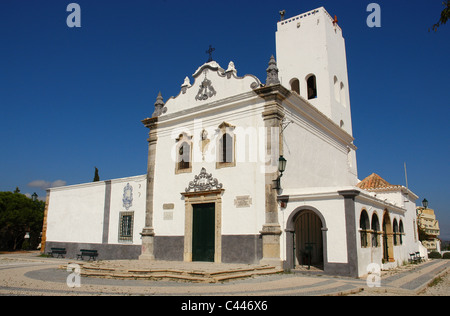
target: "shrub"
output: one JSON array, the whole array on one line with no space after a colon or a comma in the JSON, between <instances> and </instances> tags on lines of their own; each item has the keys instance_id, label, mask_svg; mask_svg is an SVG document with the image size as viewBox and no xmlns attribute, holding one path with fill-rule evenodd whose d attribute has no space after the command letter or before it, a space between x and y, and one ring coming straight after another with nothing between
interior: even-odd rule
<instances>
[{"instance_id":1,"label":"shrub","mask_svg":"<svg viewBox=\"0 0 450 316\"><path fill-rule=\"evenodd\" d=\"M445 259L450 259L450 252L447 252L443 254L442 258Z\"/></svg>"},{"instance_id":2,"label":"shrub","mask_svg":"<svg viewBox=\"0 0 450 316\"><path fill-rule=\"evenodd\" d=\"M428 256L431 259L438 259L442 258L441 254L439 252L433 251L429 253Z\"/></svg>"}]
</instances>

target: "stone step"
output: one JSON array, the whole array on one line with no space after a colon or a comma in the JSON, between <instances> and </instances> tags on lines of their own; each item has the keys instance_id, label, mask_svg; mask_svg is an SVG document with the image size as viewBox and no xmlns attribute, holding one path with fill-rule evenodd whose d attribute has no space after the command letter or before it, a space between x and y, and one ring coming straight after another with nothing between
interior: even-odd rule
<instances>
[{"instance_id":1,"label":"stone step","mask_svg":"<svg viewBox=\"0 0 450 316\"><path fill-rule=\"evenodd\" d=\"M246 268L242 268L226 270L212 271L200 271L173 269L130 269L106 267L101 266L97 264L81 264L81 276L88 277L113 278L122 279L142 279L157 280L161 279L178 280L183 280L192 282L213 283L234 279L238 279L261 275L266 275L279 273L284 270L270 266L261 266Z\"/></svg>"}]
</instances>

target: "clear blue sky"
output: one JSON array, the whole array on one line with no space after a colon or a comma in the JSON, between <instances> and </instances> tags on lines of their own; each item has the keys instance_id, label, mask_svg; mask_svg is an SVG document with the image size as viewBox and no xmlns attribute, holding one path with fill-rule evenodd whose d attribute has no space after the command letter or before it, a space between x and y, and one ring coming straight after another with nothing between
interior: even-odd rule
<instances>
[{"instance_id":1,"label":"clear blue sky","mask_svg":"<svg viewBox=\"0 0 450 316\"><path fill-rule=\"evenodd\" d=\"M275 32L280 10L285 9L287 18L324 5L331 15L337 15L346 39L351 103L353 119L353 133L356 139L359 177L363 179L374 171L393 184L405 184L403 162L407 163L409 188L420 197L418 203L426 196L440 219L443 238L450 239L449 174L450 137L449 117L450 89L449 78L450 24L442 26L437 33L427 31L439 18L443 0L390 0L376 1L381 7L381 28L368 28L366 6L373 1L354 0L302 1L234 0L221 1L173 0L88 0L1 0L0 5L0 128L2 139L0 155L0 191L13 191L17 185L23 194L37 192L40 197L45 197L44 185L74 184L92 181L96 165L102 180L145 174L147 155L147 131L140 121L150 115L159 90L165 99L178 94L183 80L207 60L206 50L211 43L216 49L213 57L225 68L230 60L234 61L239 75L254 74L264 82L268 60L275 51ZM81 28L68 28L66 7L73 1L81 6Z\"/></svg>"}]
</instances>

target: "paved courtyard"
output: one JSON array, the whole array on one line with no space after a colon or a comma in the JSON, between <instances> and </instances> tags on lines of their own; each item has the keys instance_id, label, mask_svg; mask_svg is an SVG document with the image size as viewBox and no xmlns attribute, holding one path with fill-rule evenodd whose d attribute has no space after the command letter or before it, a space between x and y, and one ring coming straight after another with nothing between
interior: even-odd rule
<instances>
[{"instance_id":1,"label":"paved courtyard","mask_svg":"<svg viewBox=\"0 0 450 316\"><path fill-rule=\"evenodd\" d=\"M283 273L267 275L253 276L248 278L232 280L210 284L206 283L197 283L183 280L175 281L169 280L119 279L88 277L78 276L75 270L67 271L64 267L71 263L83 263L75 260L38 257L38 252L25 253L0 254L0 295L36 295L40 296L55 295L59 296L76 295L108 295L190 296L310 296L345 295L449 295L449 278L450 260L432 260L416 265L410 265L399 268L394 271L382 272L379 281L380 287L369 287L366 279L360 279L304 273ZM192 265L184 264L185 268L197 270L237 269L246 266L206 264L193 263ZM164 262L155 262L153 267L169 268L170 263ZM428 287L429 283L439 277L436 287ZM370 280L375 284L377 280L374 275ZM121 261L120 266L126 265L127 261ZM80 287L68 287L68 279L70 284ZM137 262L129 261L131 267ZM176 263L178 268L181 263Z\"/></svg>"}]
</instances>

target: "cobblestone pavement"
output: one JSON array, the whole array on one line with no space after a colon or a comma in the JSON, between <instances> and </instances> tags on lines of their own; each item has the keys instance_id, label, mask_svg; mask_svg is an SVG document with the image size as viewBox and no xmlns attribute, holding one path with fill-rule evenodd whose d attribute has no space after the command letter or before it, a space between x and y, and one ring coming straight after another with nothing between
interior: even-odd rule
<instances>
[{"instance_id":1,"label":"cobblestone pavement","mask_svg":"<svg viewBox=\"0 0 450 316\"><path fill-rule=\"evenodd\" d=\"M141 295L174 296L309 296L344 295L449 295L449 285L447 272L450 268L450 260L435 260L416 265L409 265L381 274L380 287L369 288L366 279L358 279L320 275L283 273L274 275L253 277L244 279L208 284L179 281L125 280L85 277L79 277L79 287L69 287L67 281L71 284L76 284L76 275L73 270L69 272L61 267L71 262L76 263L72 260L38 257L38 252L21 254L0 254L0 295L31 295L42 296L55 295L60 296L83 295ZM435 277L441 277L434 287L427 286ZM165 269L169 263L163 262ZM215 264L207 264L209 268ZM202 267L196 265L196 270Z\"/></svg>"}]
</instances>

